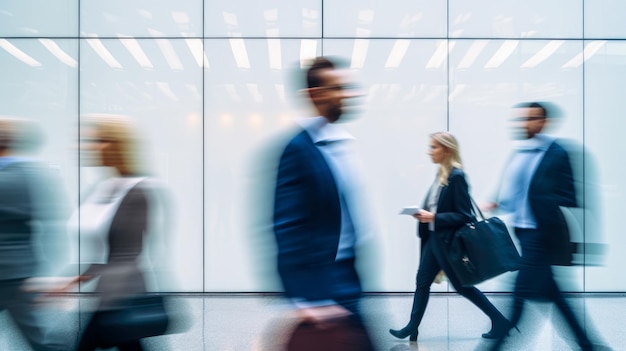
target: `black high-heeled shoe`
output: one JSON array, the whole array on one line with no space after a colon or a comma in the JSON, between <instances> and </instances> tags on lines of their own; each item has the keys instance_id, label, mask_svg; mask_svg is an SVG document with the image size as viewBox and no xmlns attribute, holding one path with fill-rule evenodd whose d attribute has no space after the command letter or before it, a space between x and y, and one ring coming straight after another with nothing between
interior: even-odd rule
<instances>
[{"instance_id":1,"label":"black high-heeled shoe","mask_svg":"<svg viewBox=\"0 0 626 351\"><path fill-rule=\"evenodd\" d=\"M417 328L414 327L410 325L407 326L399 330L391 329L389 329L390 334L397 338L402 339L406 338L408 335L410 341L417 341L418 332Z\"/></svg>"},{"instance_id":2,"label":"black high-heeled shoe","mask_svg":"<svg viewBox=\"0 0 626 351\"><path fill-rule=\"evenodd\" d=\"M482 337L488 339L501 339L508 335L510 330L514 327L519 333L519 329L509 321L505 319L505 320L497 323L493 323L490 331L482 334Z\"/></svg>"}]
</instances>

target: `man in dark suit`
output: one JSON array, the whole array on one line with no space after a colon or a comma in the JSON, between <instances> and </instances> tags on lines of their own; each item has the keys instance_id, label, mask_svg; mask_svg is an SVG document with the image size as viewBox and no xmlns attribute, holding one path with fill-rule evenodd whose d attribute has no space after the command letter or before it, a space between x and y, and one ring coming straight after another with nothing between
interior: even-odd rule
<instances>
[{"instance_id":1,"label":"man in dark suit","mask_svg":"<svg viewBox=\"0 0 626 351\"><path fill-rule=\"evenodd\" d=\"M277 248L277 268L286 296L294 307L302 326L313 326L319 331L321 326L330 326L342 320L362 328L359 302L362 291L359 277L355 268L355 246L359 235L356 220L358 210L354 200L358 175L351 149L352 136L336 122L341 118L344 111L344 100L355 96L355 92L350 89L348 71L340 68L328 58L317 57L306 72L306 88L303 90L315 111L313 117L307 117L297 121L300 127L296 135L289 140L283 151L278 165L274 204L273 225ZM344 350L369 350L371 346L366 333L360 333L364 337L346 344Z\"/></svg>"},{"instance_id":2,"label":"man in dark suit","mask_svg":"<svg viewBox=\"0 0 626 351\"><path fill-rule=\"evenodd\" d=\"M42 321L34 311L35 294L24 291L27 279L32 277L39 270L34 240L38 228L45 228L42 222L60 218L60 205L53 197L46 195L56 190L55 186L45 185L44 169L28 158L21 156L16 152L20 144L26 144L26 140L21 137L25 131L30 130L35 126L24 121L13 119L0 119L0 311L7 311L34 351L64 350L67 346L46 341L46 332L42 325ZM37 139L29 142L38 143Z\"/></svg>"},{"instance_id":3,"label":"man in dark suit","mask_svg":"<svg viewBox=\"0 0 626 351\"><path fill-rule=\"evenodd\" d=\"M541 133L549 122L549 110L544 104L534 102L515 105L517 114L514 120L514 136L518 141L517 149L513 154L505 171L497 202L487 207L500 209L513 214L512 224L516 235L520 242L522 254L522 266L519 271L515 285L513 311L511 322L514 327L521 318L525 301L537 298L553 302L561 313L583 350L593 350L592 345L579 320L562 294L554 277L552 269L553 265L571 265L574 246L570 240L568 227L560 207L577 207L573 173L568 153L555 139ZM496 350L503 342L499 339L495 345Z\"/></svg>"}]
</instances>

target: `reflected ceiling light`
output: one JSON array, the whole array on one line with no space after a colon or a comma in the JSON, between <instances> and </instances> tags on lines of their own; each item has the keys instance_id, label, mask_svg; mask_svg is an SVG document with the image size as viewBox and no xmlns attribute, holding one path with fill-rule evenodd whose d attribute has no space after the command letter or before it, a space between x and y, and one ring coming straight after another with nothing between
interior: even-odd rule
<instances>
[{"instance_id":1,"label":"reflected ceiling light","mask_svg":"<svg viewBox=\"0 0 626 351\"><path fill-rule=\"evenodd\" d=\"M236 65L240 68L245 69L249 69L251 68L247 51L245 45L244 40L240 38L231 38L229 40L232 52L236 62Z\"/></svg>"},{"instance_id":2,"label":"reflected ceiling light","mask_svg":"<svg viewBox=\"0 0 626 351\"><path fill-rule=\"evenodd\" d=\"M355 39L352 52L351 63L351 69L359 69L363 68L364 64L366 58L369 45L369 39ZM356 33L356 38L369 36L371 31L363 28L357 28Z\"/></svg>"},{"instance_id":3,"label":"reflected ceiling light","mask_svg":"<svg viewBox=\"0 0 626 351\"><path fill-rule=\"evenodd\" d=\"M302 14L303 18L313 19L314 20L318 18L318 10L313 9L303 8L302 10Z\"/></svg>"},{"instance_id":4,"label":"reflected ceiling light","mask_svg":"<svg viewBox=\"0 0 626 351\"><path fill-rule=\"evenodd\" d=\"M377 83L371 85L365 98L365 102L368 103L372 101L376 93L381 89L381 85Z\"/></svg>"},{"instance_id":5,"label":"reflected ceiling light","mask_svg":"<svg viewBox=\"0 0 626 351\"><path fill-rule=\"evenodd\" d=\"M275 89L277 94L281 100L285 101L286 99L286 95L285 88L284 84L274 84Z\"/></svg>"},{"instance_id":6,"label":"reflected ceiling light","mask_svg":"<svg viewBox=\"0 0 626 351\"><path fill-rule=\"evenodd\" d=\"M192 96L197 99L201 99L201 96L199 90L197 86L193 84L185 84L185 86Z\"/></svg>"},{"instance_id":7,"label":"reflected ceiling light","mask_svg":"<svg viewBox=\"0 0 626 351\"><path fill-rule=\"evenodd\" d=\"M203 43L201 39L187 38L185 42L190 50L197 64L201 68L209 68L209 64L208 59L205 52L204 53Z\"/></svg>"},{"instance_id":8,"label":"reflected ceiling light","mask_svg":"<svg viewBox=\"0 0 626 351\"><path fill-rule=\"evenodd\" d=\"M141 47L137 40L131 37L125 36L118 34L120 41L126 48L139 64L142 68L150 69L154 68L153 65Z\"/></svg>"},{"instance_id":9,"label":"reflected ceiling light","mask_svg":"<svg viewBox=\"0 0 626 351\"><path fill-rule=\"evenodd\" d=\"M238 22L236 14L224 11L222 14L223 16L224 21L227 25L234 26L238 26Z\"/></svg>"},{"instance_id":10,"label":"reflected ceiling light","mask_svg":"<svg viewBox=\"0 0 626 351\"><path fill-rule=\"evenodd\" d=\"M317 55L317 40L313 39L302 39L300 46L300 53L299 57L300 63L300 67L303 68L307 66L313 58L314 59Z\"/></svg>"},{"instance_id":11,"label":"reflected ceiling light","mask_svg":"<svg viewBox=\"0 0 626 351\"><path fill-rule=\"evenodd\" d=\"M430 89L429 88L430 92L424 97L423 102L430 102L436 99L437 98L447 90L447 86L435 86L434 88Z\"/></svg>"},{"instance_id":12,"label":"reflected ceiling light","mask_svg":"<svg viewBox=\"0 0 626 351\"><path fill-rule=\"evenodd\" d=\"M455 41L446 41L444 40L439 43L434 53L430 59L426 66L427 69L431 69L438 68L445 62L447 58L449 53L451 52L454 47L456 43Z\"/></svg>"},{"instance_id":13,"label":"reflected ceiling light","mask_svg":"<svg viewBox=\"0 0 626 351\"><path fill-rule=\"evenodd\" d=\"M157 82L156 84L159 90L165 95L169 98L174 101L179 101L179 99L173 92L170 87L169 83L163 82Z\"/></svg>"},{"instance_id":14,"label":"reflected ceiling light","mask_svg":"<svg viewBox=\"0 0 626 351\"><path fill-rule=\"evenodd\" d=\"M362 22L369 23L373 22L374 16L374 11L370 9L365 9L367 10L360 10L358 14L358 20Z\"/></svg>"},{"instance_id":15,"label":"reflected ceiling light","mask_svg":"<svg viewBox=\"0 0 626 351\"><path fill-rule=\"evenodd\" d=\"M70 67L76 67L78 62L58 46L56 42L50 39L38 39L40 43L62 62Z\"/></svg>"},{"instance_id":16,"label":"reflected ceiling light","mask_svg":"<svg viewBox=\"0 0 626 351\"><path fill-rule=\"evenodd\" d=\"M607 40L596 40L598 41L593 41L588 44L587 45L584 50L561 67L563 68L574 68L579 66L585 61L586 61L592 57L606 44Z\"/></svg>"},{"instance_id":17,"label":"reflected ceiling light","mask_svg":"<svg viewBox=\"0 0 626 351\"><path fill-rule=\"evenodd\" d=\"M224 87L226 91L233 101L237 102L241 102L242 99L241 98L237 92L234 84L224 84Z\"/></svg>"},{"instance_id":18,"label":"reflected ceiling light","mask_svg":"<svg viewBox=\"0 0 626 351\"><path fill-rule=\"evenodd\" d=\"M184 67L170 41L166 39L156 39L157 44L167 61L171 69L176 70L184 70Z\"/></svg>"},{"instance_id":19,"label":"reflected ceiling light","mask_svg":"<svg viewBox=\"0 0 626 351\"><path fill-rule=\"evenodd\" d=\"M248 90L252 97L253 101L257 103L261 103L263 102L263 98L259 90L258 84L251 83L247 83L246 86Z\"/></svg>"},{"instance_id":20,"label":"reflected ceiling light","mask_svg":"<svg viewBox=\"0 0 626 351\"><path fill-rule=\"evenodd\" d=\"M137 11L139 15L147 19L152 19L153 17L152 13L147 10L143 9L138 9Z\"/></svg>"},{"instance_id":21,"label":"reflected ceiling light","mask_svg":"<svg viewBox=\"0 0 626 351\"><path fill-rule=\"evenodd\" d=\"M15 57L26 64L32 67L40 67L43 65L33 58L16 47L7 40L5 39L0 39L0 47L2 48Z\"/></svg>"},{"instance_id":22,"label":"reflected ceiling light","mask_svg":"<svg viewBox=\"0 0 626 351\"><path fill-rule=\"evenodd\" d=\"M122 66L105 47L99 39L95 38L86 39L87 42L94 51L112 68L116 68L120 69L124 68Z\"/></svg>"},{"instance_id":23,"label":"reflected ceiling light","mask_svg":"<svg viewBox=\"0 0 626 351\"><path fill-rule=\"evenodd\" d=\"M457 68L460 69L466 69L470 67L474 63L477 58L487 45L489 42L489 40L475 40L472 44L459 64Z\"/></svg>"},{"instance_id":24,"label":"reflected ceiling light","mask_svg":"<svg viewBox=\"0 0 626 351\"><path fill-rule=\"evenodd\" d=\"M385 64L385 68L395 68L399 67L410 45L410 40L404 39L400 39L395 41L394 45L389 55Z\"/></svg>"},{"instance_id":25,"label":"reflected ceiling light","mask_svg":"<svg viewBox=\"0 0 626 351\"><path fill-rule=\"evenodd\" d=\"M229 114L221 114L219 118L220 124L224 127L231 127L233 124L233 116Z\"/></svg>"},{"instance_id":26,"label":"reflected ceiling light","mask_svg":"<svg viewBox=\"0 0 626 351\"><path fill-rule=\"evenodd\" d=\"M498 50L491 58L487 63L484 68L496 68L500 66L515 50L519 43L519 40L506 40L500 47Z\"/></svg>"},{"instance_id":27,"label":"reflected ceiling light","mask_svg":"<svg viewBox=\"0 0 626 351\"><path fill-rule=\"evenodd\" d=\"M455 98L459 96L461 92L463 92L467 87L467 85L465 84L457 84L454 89L450 94L449 99L449 101L453 101Z\"/></svg>"},{"instance_id":28,"label":"reflected ceiling light","mask_svg":"<svg viewBox=\"0 0 626 351\"><path fill-rule=\"evenodd\" d=\"M178 11L173 11L172 10L171 15L174 21L178 24L186 24L190 23L190 19L187 13L186 12Z\"/></svg>"},{"instance_id":29,"label":"reflected ceiling light","mask_svg":"<svg viewBox=\"0 0 626 351\"><path fill-rule=\"evenodd\" d=\"M387 95L385 98L385 102L389 102L395 99L398 95L398 94L401 90L401 85L396 83L389 85L387 91Z\"/></svg>"},{"instance_id":30,"label":"reflected ceiling light","mask_svg":"<svg viewBox=\"0 0 626 351\"><path fill-rule=\"evenodd\" d=\"M266 32L268 37L267 42L268 47L269 63L271 69L279 70L282 69L282 58L281 43L280 39L272 39L279 36L279 31L276 27L275 29L268 29Z\"/></svg>"},{"instance_id":31,"label":"reflected ceiling light","mask_svg":"<svg viewBox=\"0 0 626 351\"><path fill-rule=\"evenodd\" d=\"M201 116L197 113L191 113L187 115L187 123L189 127L196 128L201 128L202 126L202 121Z\"/></svg>"},{"instance_id":32,"label":"reflected ceiling light","mask_svg":"<svg viewBox=\"0 0 626 351\"><path fill-rule=\"evenodd\" d=\"M176 70L184 70L184 67L172 45L170 41L166 39L155 39L156 42L159 48L166 60L171 69ZM161 36L164 34L160 32L151 28L147 28L150 34L155 37Z\"/></svg>"},{"instance_id":33,"label":"reflected ceiling light","mask_svg":"<svg viewBox=\"0 0 626 351\"><path fill-rule=\"evenodd\" d=\"M268 22L274 22L278 21L278 9L276 8L272 9L269 9L264 11L264 19Z\"/></svg>"},{"instance_id":34,"label":"reflected ceiling light","mask_svg":"<svg viewBox=\"0 0 626 351\"><path fill-rule=\"evenodd\" d=\"M547 44L540 50L523 64L522 64L521 68L532 68L536 66L547 59L556 52L560 46L562 46L564 42L563 40L553 40Z\"/></svg>"}]
</instances>

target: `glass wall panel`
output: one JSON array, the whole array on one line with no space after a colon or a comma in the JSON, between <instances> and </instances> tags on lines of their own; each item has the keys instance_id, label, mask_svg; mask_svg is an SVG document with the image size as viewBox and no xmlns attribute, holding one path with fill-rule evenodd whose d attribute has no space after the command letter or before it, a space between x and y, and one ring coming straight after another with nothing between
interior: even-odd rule
<instances>
[{"instance_id":1,"label":"glass wall panel","mask_svg":"<svg viewBox=\"0 0 626 351\"><path fill-rule=\"evenodd\" d=\"M21 0L19 1L4 1L0 2L0 36L7 37L75 37L78 33L78 0L49 0L45 1L33 0Z\"/></svg>"},{"instance_id":2,"label":"glass wall panel","mask_svg":"<svg viewBox=\"0 0 626 351\"><path fill-rule=\"evenodd\" d=\"M583 138L583 95L582 66L570 62L582 52L581 41L541 40L454 40L449 42L450 50L450 91L449 95L450 121L450 131L457 136L462 148L462 155L474 198L479 202L491 201L496 194L502 171L513 147L511 139L510 120L513 116L512 106L521 102L546 101L558 107L559 113L544 132L568 140L568 144L581 145ZM511 273L482 284L483 290L496 291L510 288L515 274ZM567 290L580 290L582 286L582 271L578 269L573 277L568 277ZM572 163L576 166L582 166L580 155L572 155ZM582 168L577 167L576 179L582 179ZM582 188L577 196L582 200ZM571 276L572 269L566 271Z\"/></svg>"},{"instance_id":3,"label":"glass wall panel","mask_svg":"<svg viewBox=\"0 0 626 351\"><path fill-rule=\"evenodd\" d=\"M69 262L68 257L78 255L78 250L70 250L70 239L65 230L69 214L76 208L78 201L78 178L76 163L77 157L75 144L77 139L78 103L78 41L69 39L0 39L0 91L0 119L32 120L36 125L28 128L24 141L27 143L17 151L27 157L34 157L42 162L48 178L59 184L56 189L49 189L57 194L55 201L61 217L55 217L54 222L46 222L34 239L39 257L43 261L41 274L59 273Z\"/></svg>"},{"instance_id":4,"label":"glass wall panel","mask_svg":"<svg viewBox=\"0 0 626 351\"><path fill-rule=\"evenodd\" d=\"M305 0L301 1L279 0L260 1L256 2L244 0L224 0L220 1L205 1L205 37L320 37L322 33L322 15L321 10L322 0Z\"/></svg>"},{"instance_id":5,"label":"glass wall panel","mask_svg":"<svg viewBox=\"0 0 626 351\"><path fill-rule=\"evenodd\" d=\"M324 37L362 37L437 38L445 37L447 33L447 1L441 0L431 1L427 0L407 1L402 0L380 1L338 0L338 1L324 1Z\"/></svg>"},{"instance_id":6,"label":"glass wall panel","mask_svg":"<svg viewBox=\"0 0 626 351\"><path fill-rule=\"evenodd\" d=\"M205 73L205 234L205 290L211 291L275 291L280 288L276 280L274 242L271 224L275 170L284 135L288 135L294 127L294 118L299 117L304 113L298 108L296 87L293 79L302 62L320 54L319 40L303 39L206 39L206 44L209 66Z\"/></svg>"},{"instance_id":7,"label":"glass wall panel","mask_svg":"<svg viewBox=\"0 0 626 351\"><path fill-rule=\"evenodd\" d=\"M582 0L556 0L552 1L534 0L523 1L509 0L449 0L449 29L450 37L459 38L581 38L583 29Z\"/></svg>"},{"instance_id":8,"label":"glass wall panel","mask_svg":"<svg viewBox=\"0 0 626 351\"><path fill-rule=\"evenodd\" d=\"M626 2L619 0L584 0L584 34L585 38L609 38L622 39L626 37L626 27L624 24L623 14L626 13Z\"/></svg>"},{"instance_id":9,"label":"glass wall panel","mask_svg":"<svg viewBox=\"0 0 626 351\"><path fill-rule=\"evenodd\" d=\"M158 290L173 291L202 291L203 251L202 146L202 74L203 58L201 41L199 52L193 52L184 39L92 39L81 40L80 115L99 114L112 114L125 115L134 119L137 132L142 142L143 159L149 173L154 175L168 193L171 229L164 232L153 248L158 256L158 267L172 273L172 279L159 282ZM96 168L84 168L81 178L81 191L86 192L99 177L103 176L103 170Z\"/></svg>"},{"instance_id":10,"label":"glass wall panel","mask_svg":"<svg viewBox=\"0 0 626 351\"><path fill-rule=\"evenodd\" d=\"M590 201L594 201L594 212L588 214L586 224L586 236L589 243L608 243L601 267L590 266L586 268L586 291L626 291L626 281L616 277L621 277L623 252L625 240L621 234L625 186L626 169L621 163L626 122L621 116L624 105L623 92L626 75L626 41L603 41L585 41L586 60L584 65L585 77L585 145L590 156L585 165L586 174L591 179L587 183L586 195ZM588 48L594 48L592 53Z\"/></svg>"},{"instance_id":11,"label":"glass wall panel","mask_svg":"<svg viewBox=\"0 0 626 351\"><path fill-rule=\"evenodd\" d=\"M436 171L427 155L429 133L446 129L446 64L440 53L445 40L369 39L353 39L339 40L326 39L324 43L324 54L344 57L362 88L364 95L361 99L359 118L347 125L356 137L364 174L363 204L367 205L369 230L366 235L370 235L377 250L364 262L367 279L367 289L374 291L412 291L415 287L415 274L419 260L419 241L416 237L416 220L410 217L397 214L405 206L422 204L425 195L434 178ZM433 285L433 291L446 291L447 284Z\"/></svg>"},{"instance_id":12,"label":"glass wall panel","mask_svg":"<svg viewBox=\"0 0 626 351\"><path fill-rule=\"evenodd\" d=\"M167 2L146 0L111 0L107 1L81 1L80 36L115 37L124 37L128 36L139 37L202 37L202 11L203 5L202 0L180 0Z\"/></svg>"}]
</instances>

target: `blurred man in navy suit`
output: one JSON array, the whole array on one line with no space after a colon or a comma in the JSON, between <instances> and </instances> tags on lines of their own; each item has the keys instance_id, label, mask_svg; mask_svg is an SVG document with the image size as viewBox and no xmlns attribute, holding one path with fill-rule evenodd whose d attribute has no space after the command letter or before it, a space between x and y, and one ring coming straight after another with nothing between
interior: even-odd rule
<instances>
[{"instance_id":1,"label":"blurred man in navy suit","mask_svg":"<svg viewBox=\"0 0 626 351\"><path fill-rule=\"evenodd\" d=\"M300 323L299 337L316 340L319 330L339 325L347 326L357 338L334 337L335 333L328 333L329 338L337 339L342 344L338 349L349 350L372 350L371 343L363 325L359 305L362 290L360 279L355 268L355 246L360 235L357 220L358 205L354 200L357 191L358 177L351 145L354 138L340 125L336 124L344 112L346 99L355 97L356 93L352 88L347 70L339 68L336 62L324 57L317 57L306 72L306 87L303 91L314 108L316 115L298 120L299 129L296 135L289 140L281 155L277 172L273 221L274 233L278 248L277 259L278 271L286 296L294 307ZM307 333L303 329L312 328L317 332ZM320 339L320 345L329 345ZM297 345L302 343L292 341L291 345ZM355 327L362 332L353 333Z\"/></svg>"}]
</instances>

